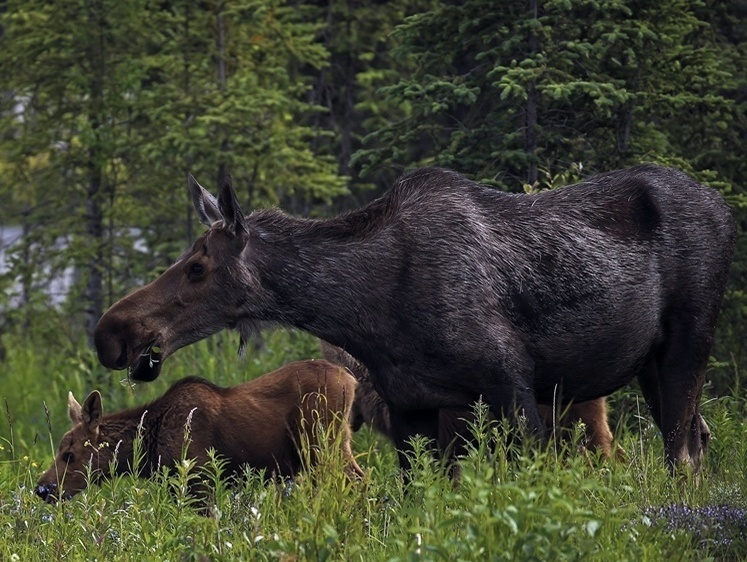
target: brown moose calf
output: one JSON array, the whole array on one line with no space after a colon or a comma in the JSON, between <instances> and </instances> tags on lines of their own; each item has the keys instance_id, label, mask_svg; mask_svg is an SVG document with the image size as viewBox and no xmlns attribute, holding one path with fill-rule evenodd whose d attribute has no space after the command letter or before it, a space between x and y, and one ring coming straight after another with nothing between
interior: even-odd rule
<instances>
[{"instance_id":1,"label":"brown moose calf","mask_svg":"<svg viewBox=\"0 0 747 562\"><path fill-rule=\"evenodd\" d=\"M226 475L236 475L244 464L281 477L294 476L302 467L304 458L298 446L308 441L312 452L318 435L335 435L335 431L317 431L318 425L338 431L350 476L363 475L350 449L349 419L356 386L355 378L345 369L324 360L294 362L249 382L225 389L197 377L189 377L176 382L164 395L147 405L104 416L100 393L94 390L81 405L69 394L69 414L74 426L62 438L53 463L38 482L36 493L47 502L70 497L86 488L88 471L94 483L118 473L133 473L133 441L140 434L144 457L137 470L138 476L149 477L162 466L172 467L181 459L185 436L189 436L187 458L195 458L198 467L208 462L210 448L227 461Z\"/></svg>"}]
</instances>

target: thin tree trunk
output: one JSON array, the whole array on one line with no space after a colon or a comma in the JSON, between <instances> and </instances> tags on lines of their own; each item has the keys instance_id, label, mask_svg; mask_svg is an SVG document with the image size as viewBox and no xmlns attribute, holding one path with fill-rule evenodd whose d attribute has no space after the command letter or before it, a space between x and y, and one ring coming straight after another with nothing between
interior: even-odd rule
<instances>
[{"instance_id":1,"label":"thin tree trunk","mask_svg":"<svg viewBox=\"0 0 747 562\"><path fill-rule=\"evenodd\" d=\"M529 83L526 107L525 138L525 151L529 158L527 177L527 184L534 187L538 179L538 171L536 154L537 148L538 103L534 80ZM538 50L538 40L536 34L530 28L528 36L528 44L531 57L536 54ZM538 16L537 0L530 0L529 5L530 17L536 20Z\"/></svg>"},{"instance_id":2,"label":"thin tree trunk","mask_svg":"<svg viewBox=\"0 0 747 562\"><path fill-rule=\"evenodd\" d=\"M103 174L100 166L97 162L96 149L90 149L89 154L89 178L86 205L87 233L92 242L93 253L88 262L88 278L86 292L88 302L86 330L89 345L93 347L93 336L96 325L103 312L103 271L104 219L103 210L99 201L103 180Z\"/></svg>"},{"instance_id":3,"label":"thin tree trunk","mask_svg":"<svg viewBox=\"0 0 747 562\"><path fill-rule=\"evenodd\" d=\"M184 31L185 39L183 55L183 81L184 95L185 99L190 99L191 91L191 75L190 70L191 36L190 22L192 17L191 10L191 2L185 3ZM185 228L187 245L191 244L194 237L193 224L193 207L191 199L187 190L185 190L186 202L186 221ZM190 125L194 118L193 114L188 107L185 111L184 118L185 137L188 138ZM191 154L188 149L185 158L185 175L191 172Z\"/></svg>"},{"instance_id":4,"label":"thin tree trunk","mask_svg":"<svg viewBox=\"0 0 747 562\"><path fill-rule=\"evenodd\" d=\"M27 201L22 217L22 229L20 241L22 249L22 263L25 265L22 269L21 282L21 298L20 305L24 310L21 329L22 329L22 335L26 336L27 332L30 327L30 306L33 278L32 270L29 266L32 262L31 250L30 245L31 244L30 237L32 228L30 220L31 214L31 206Z\"/></svg>"},{"instance_id":5,"label":"thin tree trunk","mask_svg":"<svg viewBox=\"0 0 747 562\"><path fill-rule=\"evenodd\" d=\"M101 132L104 97L105 66L104 61L104 21L103 6L99 2L89 4L89 19L95 38L91 40L88 51L90 90L91 97L88 117L92 132L92 143L88 151L87 171L88 175L88 184L85 207L86 211L86 231L91 244L92 252L87 265L88 277L85 294L87 302L86 317L86 332L89 345L93 346L93 337L96 325L103 312L104 215L101 203L101 192L104 181L103 160L101 152Z\"/></svg>"},{"instance_id":6,"label":"thin tree trunk","mask_svg":"<svg viewBox=\"0 0 747 562\"><path fill-rule=\"evenodd\" d=\"M621 166L625 164L625 158L628 152L632 128L635 103L635 99L629 99L623 106L618 114L618 120L616 128L616 139L615 162L615 166ZM629 82L626 87L629 92L637 92L640 79L643 71L643 67L639 65L635 74Z\"/></svg>"},{"instance_id":7,"label":"thin tree trunk","mask_svg":"<svg viewBox=\"0 0 747 562\"><path fill-rule=\"evenodd\" d=\"M352 132L356 122L355 117L355 95L356 75L357 45L351 44L349 50L343 55L344 89L343 116L341 127L340 174L347 176L351 175L350 161L353 153L353 136ZM351 2L346 23L347 31L347 37L351 38L355 36L353 28L354 14L359 6L357 2Z\"/></svg>"},{"instance_id":8,"label":"thin tree trunk","mask_svg":"<svg viewBox=\"0 0 747 562\"><path fill-rule=\"evenodd\" d=\"M217 43L218 85L220 90L225 91L227 84L227 75L225 59L226 55L226 44L225 27L223 13L223 4L218 4L217 23ZM228 172L227 164L223 158L219 164L217 181L219 185ZM228 150L228 140L224 132L220 148L221 155L225 155Z\"/></svg>"}]
</instances>

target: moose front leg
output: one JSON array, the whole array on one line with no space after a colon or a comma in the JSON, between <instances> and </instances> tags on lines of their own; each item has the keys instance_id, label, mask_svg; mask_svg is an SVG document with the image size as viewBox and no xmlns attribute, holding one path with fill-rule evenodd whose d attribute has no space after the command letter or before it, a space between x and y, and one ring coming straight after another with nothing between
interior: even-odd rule
<instances>
[{"instance_id":1,"label":"moose front leg","mask_svg":"<svg viewBox=\"0 0 747 562\"><path fill-rule=\"evenodd\" d=\"M535 376L533 360L529 354L517 347L513 352L507 352L499 363L492 369L483 372L480 386L482 390L481 399L487 403L491 412L497 420L504 419L508 420L512 429L511 439L515 436L523 437L522 433L541 439L545 439L545 425L539 412L535 394L534 381Z\"/></svg>"},{"instance_id":2,"label":"moose front leg","mask_svg":"<svg viewBox=\"0 0 747 562\"><path fill-rule=\"evenodd\" d=\"M407 482L411 466L411 458L413 451L411 439L417 435L421 435L429 440L429 448L434 457L439 458L438 444L439 430L439 409L414 410L402 412L391 409L390 414L392 436L397 452L400 467Z\"/></svg>"}]
</instances>

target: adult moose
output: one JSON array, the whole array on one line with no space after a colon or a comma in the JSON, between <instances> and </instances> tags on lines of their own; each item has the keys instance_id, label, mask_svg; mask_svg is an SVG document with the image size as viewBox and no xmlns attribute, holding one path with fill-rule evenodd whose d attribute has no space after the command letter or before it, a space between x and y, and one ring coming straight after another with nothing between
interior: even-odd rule
<instances>
[{"instance_id":1,"label":"adult moose","mask_svg":"<svg viewBox=\"0 0 747 562\"><path fill-rule=\"evenodd\" d=\"M162 361L178 349L227 327L245 334L266 324L295 326L344 349L368 367L377 390L390 408L393 437L400 450L415 432L436 438L438 409L465 406L482 396L496 416L523 417L532 432L544 431L536 403L551 404L555 395L578 402L604 397L637 377L653 416L664 437L666 460L671 468L683 463L699 471L706 441L698 404L735 241L735 223L728 207L718 193L674 169L645 165L595 176L579 184L534 195L507 195L444 169L424 168L404 175L385 196L356 211L325 220L295 218L273 209L243 215L229 178L222 183L217 200L190 177L190 189L198 215L209 228L161 277L114 304L101 318L94 337L99 359L107 368L130 368L133 380L157 378Z\"/></svg>"}]
</instances>

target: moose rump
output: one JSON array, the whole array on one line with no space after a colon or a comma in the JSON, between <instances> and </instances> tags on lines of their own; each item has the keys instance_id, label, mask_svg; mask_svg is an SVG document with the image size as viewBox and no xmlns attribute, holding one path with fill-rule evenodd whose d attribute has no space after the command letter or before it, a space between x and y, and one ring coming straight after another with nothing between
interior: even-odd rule
<instances>
[{"instance_id":1,"label":"moose rump","mask_svg":"<svg viewBox=\"0 0 747 562\"><path fill-rule=\"evenodd\" d=\"M149 477L163 466L172 467L181 460L185 444L187 458L195 460L198 467L208 463L210 448L226 461L226 476L238 475L244 465L278 476L291 477L303 467L305 458L314 463L320 437L339 440L349 476L363 475L350 449L349 419L356 385L354 377L345 369L323 360L294 362L242 385L223 388L197 377L188 377L177 382L162 396L146 406L104 415L100 393L94 390L81 405L69 394L69 414L74 426L62 438L52 465L39 480L36 491L45 501L53 501L76 494L86 488L89 474L95 482L111 476L112 466L117 474L136 472L138 476ZM140 435L143 460L135 467L134 442ZM308 446L308 455L301 451Z\"/></svg>"},{"instance_id":2,"label":"moose rump","mask_svg":"<svg viewBox=\"0 0 747 562\"><path fill-rule=\"evenodd\" d=\"M301 328L346 351L368 368L372 383L390 410L393 436L399 449L418 431L436 439L440 408L465 408L482 397L496 416L524 416L530 430L544 432L537 404L552 404L555 398L578 403L608 395L637 377L653 416L664 437L667 463L700 466L704 445L699 405L706 365L730 265L736 228L729 208L717 192L672 169L647 165L592 176L582 183L534 195L502 193L445 169L425 168L406 174L381 198L356 211L323 220L297 219L272 208L243 215L230 181L223 181L217 200L191 178L192 195L198 214L209 228L177 262L153 282L118 301L101 318L94 337L100 361L109 368L131 368L133 379L155 379L161 364L173 351L227 327L246 334L267 322Z\"/></svg>"}]
</instances>

